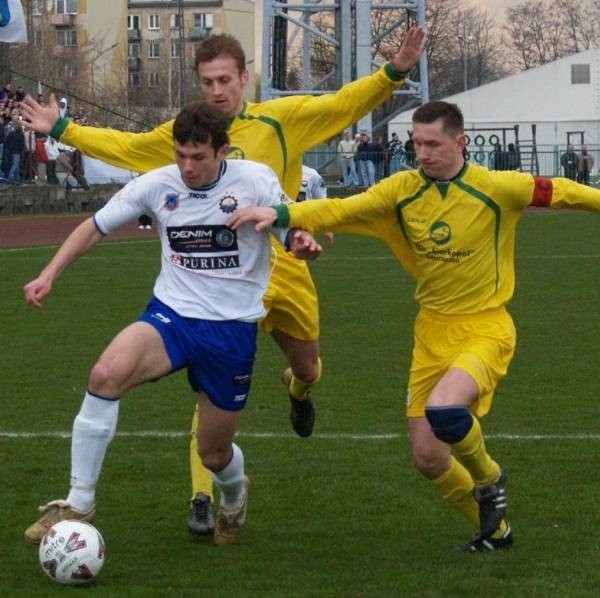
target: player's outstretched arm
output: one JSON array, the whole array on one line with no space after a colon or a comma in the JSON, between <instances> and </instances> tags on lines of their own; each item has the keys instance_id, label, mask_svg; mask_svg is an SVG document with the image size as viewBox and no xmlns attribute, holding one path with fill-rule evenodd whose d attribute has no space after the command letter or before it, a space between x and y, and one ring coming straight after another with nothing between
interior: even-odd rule
<instances>
[{"instance_id":1,"label":"player's outstretched arm","mask_svg":"<svg viewBox=\"0 0 600 598\"><path fill-rule=\"evenodd\" d=\"M388 51L388 58L391 65L396 71L405 73L411 70L418 62L427 44L427 30L423 27L411 27L399 48Z\"/></svg>"},{"instance_id":2,"label":"player's outstretched arm","mask_svg":"<svg viewBox=\"0 0 600 598\"><path fill-rule=\"evenodd\" d=\"M258 233L273 226L277 218L277 213L275 209L270 207L248 207L236 211L227 221L227 226L234 230L238 228L243 224L247 222L256 222L255 229Z\"/></svg>"},{"instance_id":3,"label":"player's outstretched arm","mask_svg":"<svg viewBox=\"0 0 600 598\"><path fill-rule=\"evenodd\" d=\"M311 234L304 230L300 229L292 229L289 234L289 241L290 251L294 254L296 258L310 261L316 259L322 253L322 247Z\"/></svg>"},{"instance_id":4,"label":"player's outstretched arm","mask_svg":"<svg viewBox=\"0 0 600 598\"><path fill-rule=\"evenodd\" d=\"M54 282L58 277L69 265L99 242L103 237L96 227L92 217L77 226L62 245L49 263L42 271L38 277L26 284L23 290L26 302L34 307L41 308L44 300L50 293Z\"/></svg>"},{"instance_id":5,"label":"player's outstretched arm","mask_svg":"<svg viewBox=\"0 0 600 598\"><path fill-rule=\"evenodd\" d=\"M59 117L59 110L55 95L51 93L48 106L44 106L40 104L28 94L20 106L21 113L25 120L25 124L26 128L44 134L49 134Z\"/></svg>"}]
</instances>

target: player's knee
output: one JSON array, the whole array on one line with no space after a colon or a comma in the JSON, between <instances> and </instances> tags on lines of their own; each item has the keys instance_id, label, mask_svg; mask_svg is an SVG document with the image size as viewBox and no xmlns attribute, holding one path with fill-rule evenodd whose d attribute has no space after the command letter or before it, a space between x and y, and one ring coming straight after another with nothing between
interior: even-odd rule
<instances>
[{"instance_id":1,"label":"player's knee","mask_svg":"<svg viewBox=\"0 0 600 598\"><path fill-rule=\"evenodd\" d=\"M210 471L217 472L223 469L227 464L231 458L231 450L228 446L226 450L211 446L203 445L201 442L198 446L198 453L204 467Z\"/></svg>"},{"instance_id":2,"label":"player's knee","mask_svg":"<svg viewBox=\"0 0 600 598\"><path fill-rule=\"evenodd\" d=\"M434 435L440 440L446 443L452 444L457 443L464 439L472 427L473 419L466 406L454 406L452 407L426 407L425 414Z\"/></svg>"},{"instance_id":3,"label":"player's knee","mask_svg":"<svg viewBox=\"0 0 600 598\"><path fill-rule=\"evenodd\" d=\"M305 359L293 364L292 370L295 377L305 384L315 385L320 380L322 369L321 359L317 357L316 361L312 359Z\"/></svg>"},{"instance_id":4,"label":"player's knee","mask_svg":"<svg viewBox=\"0 0 600 598\"><path fill-rule=\"evenodd\" d=\"M94 365L90 373L88 385L89 390L93 393L102 396L120 396L122 392L122 386L119 381L119 374L114 365L110 362L101 360Z\"/></svg>"}]
</instances>

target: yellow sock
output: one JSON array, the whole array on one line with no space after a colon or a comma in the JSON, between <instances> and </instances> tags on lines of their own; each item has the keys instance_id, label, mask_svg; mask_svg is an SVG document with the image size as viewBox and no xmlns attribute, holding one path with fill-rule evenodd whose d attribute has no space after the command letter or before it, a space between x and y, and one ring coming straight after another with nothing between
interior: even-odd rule
<instances>
[{"instance_id":1,"label":"yellow sock","mask_svg":"<svg viewBox=\"0 0 600 598\"><path fill-rule=\"evenodd\" d=\"M317 376L311 383L307 383L299 379L292 374L289 386L289 394L298 400L303 400L306 396L313 385L314 386L320 380L322 368L321 359L318 357L317 366L318 371Z\"/></svg>"},{"instance_id":2,"label":"yellow sock","mask_svg":"<svg viewBox=\"0 0 600 598\"><path fill-rule=\"evenodd\" d=\"M213 481L211 473L203 464L198 453L197 438L196 432L198 425L199 409L197 405L196 406L193 417L190 444L190 466L192 485L192 498L199 493L203 493L211 498L211 502L214 502L213 487Z\"/></svg>"},{"instance_id":3,"label":"yellow sock","mask_svg":"<svg viewBox=\"0 0 600 598\"><path fill-rule=\"evenodd\" d=\"M500 473L500 466L491 458L486 449L481 427L478 419L473 416L473 424L470 430L464 439L457 443L451 445L454 452L471 475L476 486L483 486L494 483L499 479Z\"/></svg>"},{"instance_id":4,"label":"yellow sock","mask_svg":"<svg viewBox=\"0 0 600 598\"><path fill-rule=\"evenodd\" d=\"M474 484L471 476L464 466L460 463L452 455L450 469L440 477L432 481L440 490L445 501L461 514L475 529L479 529L479 506L472 495Z\"/></svg>"}]
</instances>

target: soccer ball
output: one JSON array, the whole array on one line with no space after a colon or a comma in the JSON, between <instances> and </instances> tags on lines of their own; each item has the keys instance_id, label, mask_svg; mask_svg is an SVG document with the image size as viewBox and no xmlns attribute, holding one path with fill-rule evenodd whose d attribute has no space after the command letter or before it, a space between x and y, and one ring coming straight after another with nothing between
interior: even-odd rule
<instances>
[{"instance_id":1,"label":"soccer ball","mask_svg":"<svg viewBox=\"0 0 600 598\"><path fill-rule=\"evenodd\" d=\"M63 520L51 527L41 541L39 547L39 559L43 570L52 579L59 583L72 585L88 583L98 575L104 563L105 551L105 546L103 538L96 528L88 523L75 520Z\"/></svg>"}]
</instances>

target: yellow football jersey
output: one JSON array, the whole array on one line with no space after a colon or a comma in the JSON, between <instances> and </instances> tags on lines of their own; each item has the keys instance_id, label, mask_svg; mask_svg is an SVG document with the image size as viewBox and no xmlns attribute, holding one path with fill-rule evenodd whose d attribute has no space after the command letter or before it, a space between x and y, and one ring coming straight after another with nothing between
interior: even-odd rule
<instances>
[{"instance_id":1,"label":"yellow football jersey","mask_svg":"<svg viewBox=\"0 0 600 598\"><path fill-rule=\"evenodd\" d=\"M565 207L600 211L600 191L580 185L564 178L548 179L514 171L493 171L467 163L461 173L451 181L443 182L431 180L420 170L397 173L365 192L346 199L331 199L280 207L279 223L314 230L329 230L362 234L380 238L390 246L406 269L416 277L417 284L415 296L420 305L443 314L471 314L504 306L513 295L515 279L514 266L515 229L523 208L530 205L556 208Z\"/></svg>"},{"instance_id":2,"label":"yellow football jersey","mask_svg":"<svg viewBox=\"0 0 600 598\"><path fill-rule=\"evenodd\" d=\"M300 186L303 154L315 146L328 140L369 112L391 96L392 92L403 85L404 77L392 69L389 64L370 75L348 84L335 93L317 96L307 95L278 98L259 103L245 102L240 113L230 120L228 131L230 139L230 157L254 160L269 166L275 171L288 197L296 199ZM60 138L61 142L77 147L85 154L111 164L142 173L174 162L172 130L173 121L169 121L146 133L132 133L108 129L79 126L65 119L59 119L52 132L53 137Z\"/></svg>"}]
</instances>

